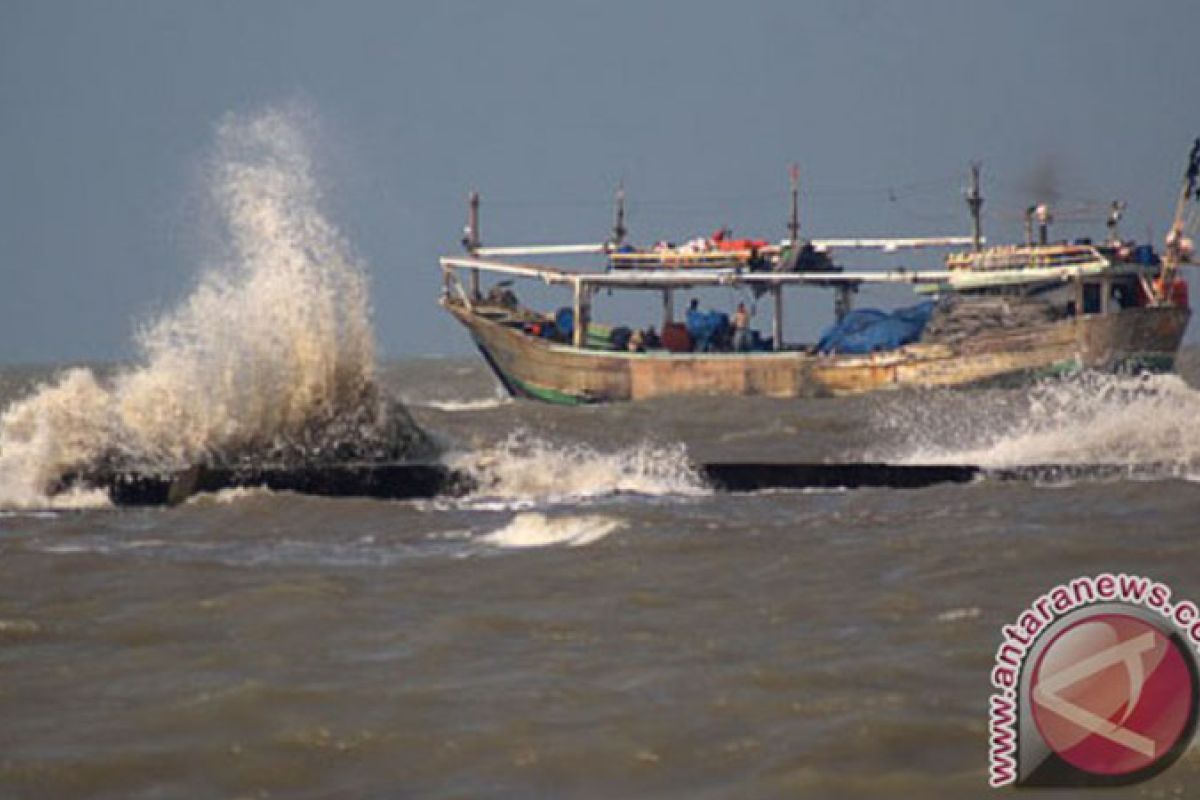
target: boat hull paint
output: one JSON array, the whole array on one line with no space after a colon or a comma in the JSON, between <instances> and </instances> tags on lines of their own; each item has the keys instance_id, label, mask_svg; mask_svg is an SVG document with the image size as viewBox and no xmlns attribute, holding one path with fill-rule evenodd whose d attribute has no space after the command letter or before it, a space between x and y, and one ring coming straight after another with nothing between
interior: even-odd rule
<instances>
[{"instance_id":1,"label":"boat hull paint","mask_svg":"<svg viewBox=\"0 0 1200 800\"><path fill-rule=\"evenodd\" d=\"M459 302L445 302L446 309L468 328L484 357L504 387L515 396L559 404L575 404L638 400L669 396L768 396L780 398L838 396L907 387L944 387L1023 383L1042 377L1088 369L1104 371L1170 371L1191 312L1175 307L1121 309L1117 313L1079 317L1016 330L989 332L953 345L916 343L893 351L868 355L817 355L800 351L741 353L631 353L577 348L534 337L474 313Z\"/></svg>"}]
</instances>

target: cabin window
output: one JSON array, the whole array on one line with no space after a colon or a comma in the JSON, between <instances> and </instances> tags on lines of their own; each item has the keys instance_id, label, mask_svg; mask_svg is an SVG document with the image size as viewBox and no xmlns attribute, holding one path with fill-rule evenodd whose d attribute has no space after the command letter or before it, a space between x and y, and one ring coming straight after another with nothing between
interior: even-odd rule
<instances>
[{"instance_id":1,"label":"cabin window","mask_svg":"<svg viewBox=\"0 0 1200 800\"><path fill-rule=\"evenodd\" d=\"M1110 307L1114 310L1133 307L1137 306L1138 288L1135 281L1126 280L1115 282L1112 287L1111 300Z\"/></svg>"},{"instance_id":2,"label":"cabin window","mask_svg":"<svg viewBox=\"0 0 1200 800\"><path fill-rule=\"evenodd\" d=\"M1101 285L1094 283L1085 283L1083 286L1083 314L1099 314L1101 311Z\"/></svg>"}]
</instances>

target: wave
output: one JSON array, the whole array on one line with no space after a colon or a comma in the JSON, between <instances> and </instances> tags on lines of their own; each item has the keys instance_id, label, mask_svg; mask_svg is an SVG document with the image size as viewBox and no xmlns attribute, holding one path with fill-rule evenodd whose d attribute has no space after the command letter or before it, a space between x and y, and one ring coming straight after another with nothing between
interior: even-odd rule
<instances>
[{"instance_id":1,"label":"wave","mask_svg":"<svg viewBox=\"0 0 1200 800\"><path fill-rule=\"evenodd\" d=\"M208 164L210 197L227 244L204 270L191 293L179 306L138 332L136 364L103 382L88 369L71 369L8 408L0 418L0 507L45 506L65 475L127 468L170 470L201 462L401 456L432 446L402 407L378 389L367 275L336 228L320 213L320 191L314 178L308 118L302 109L284 108L246 116L230 115L217 126L215 151Z\"/></svg>"},{"instance_id":2,"label":"wave","mask_svg":"<svg viewBox=\"0 0 1200 800\"><path fill-rule=\"evenodd\" d=\"M1200 469L1200 394L1176 375L1120 375L1085 373L1073 377L1039 382L1027 392L961 393L928 396L918 401L881 408L876 422L898 442L873 456L909 463L965 463L999 467L1039 464L1095 464L1159 468L1175 474L1189 474Z\"/></svg>"},{"instance_id":3,"label":"wave","mask_svg":"<svg viewBox=\"0 0 1200 800\"><path fill-rule=\"evenodd\" d=\"M450 454L445 458L449 466L466 472L478 487L468 500L477 502L485 499L526 502L561 502L618 494L655 495L700 495L709 491L681 445L662 445L644 442L632 447L606 452L581 444L557 444L518 430L497 445L466 453Z\"/></svg>"},{"instance_id":4,"label":"wave","mask_svg":"<svg viewBox=\"0 0 1200 800\"><path fill-rule=\"evenodd\" d=\"M572 547L580 547L596 542L624 526L624 521L609 516L595 515L548 516L537 512L517 513L510 522L501 528L479 537L477 541L499 548L533 548L560 545Z\"/></svg>"}]
</instances>

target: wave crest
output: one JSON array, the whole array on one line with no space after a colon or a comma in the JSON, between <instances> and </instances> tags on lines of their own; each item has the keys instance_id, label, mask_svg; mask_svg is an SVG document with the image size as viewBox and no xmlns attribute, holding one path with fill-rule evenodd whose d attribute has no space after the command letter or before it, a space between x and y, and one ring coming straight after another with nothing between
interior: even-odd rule
<instances>
[{"instance_id":1,"label":"wave crest","mask_svg":"<svg viewBox=\"0 0 1200 800\"><path fill-rule=\"evenodd\" d=\"M448 464L469 474L478 487L472 496L508 500L552 502L616 494L669 495L706 493L707 489L682 445L663 445L644 442L632 447L605 453L585 444L557 444L518 430L497 445L472 452L447 456Z\"/></svg>"},{"instance_id":2,"label":"wave crest","mask_svg":"<svg viewBox=\"0 0 1200 800\"><path fill-rule=\"evenodd\" d=\"M89 370L74 369L9 408L0 419L0 505L42 504L65 472L100 472L116 468L175 469L199 462L377 457L396 458L432 447L399 404L384 395L377 384L367 276L341 235L320 211L320 193L314 177L310 138L298 109L271 109L251 116L228 115L217 127L216 147L208 168L210 194L228 247L222 257L203 272L194 290L180 305L139 332L137 364L102 384Z\"/></svg>"},{"instance_id":3,"label":"wave crest","mask_svg":"<svg viewBox=\"0 0 1200 800\"><path fill-rule=\"evenodd\" d=\"M880 409L880 425L901 442L878 456L911 463L966 463L998 467L1037 464L1076 464L1089 463L1137 467L1162 467L1189 473L1200 467L1200 394L1177 375L1122 375L1083 373L1077 376L1040 382L1026 392L955 393L933 394L918 401Z\"/></svg>"}]
</instances>

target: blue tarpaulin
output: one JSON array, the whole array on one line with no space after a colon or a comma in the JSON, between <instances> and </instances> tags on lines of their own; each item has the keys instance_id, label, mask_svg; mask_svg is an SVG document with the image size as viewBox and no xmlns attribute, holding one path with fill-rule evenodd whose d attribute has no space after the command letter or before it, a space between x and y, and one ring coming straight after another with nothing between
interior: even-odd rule
<instances>
[{"instance_id":1,"label":"blue tarpaulin","mask_svg":"<svg viewBox=\"0 0 1200 800\"><path fill-rule=\"evenodd\" d=\"M818 352L823 353L866 354L873 352L892 350L918 340L936 305L933 301L927 301L913 306L899 309L889 313L876 309L861 309L850 312L841 320L824 331L818 344Z\"/></svg>"},{"instance_id":2,"label":"blue tarpaulin","mask_svg":"<svg viewBox=\"0 0 1200 800\"><path fill-rule=\"evenodd\" d=\"M556 313L555 318L555 326L558 332L565 338L569 339L572 337L574 328L574 313L572 308L568 307L560 307Z\"/></svg>"},{"instance_id":3,"label":"blue tarpaulin","mask_svg":"<svg viewBox=\"0 0 1200 800\"><path fill-rule=\"evenodd\" d=\"M726 331L729 327L729 318L727 314L715 310L703 311L696 309L688 309L686 316L686 327L694 343L694 350L699 351L708 351L711 347L713 340Z\"/></svg>"}]
</instances>

